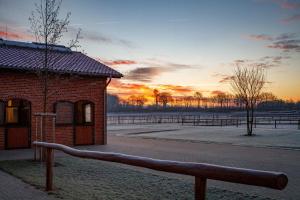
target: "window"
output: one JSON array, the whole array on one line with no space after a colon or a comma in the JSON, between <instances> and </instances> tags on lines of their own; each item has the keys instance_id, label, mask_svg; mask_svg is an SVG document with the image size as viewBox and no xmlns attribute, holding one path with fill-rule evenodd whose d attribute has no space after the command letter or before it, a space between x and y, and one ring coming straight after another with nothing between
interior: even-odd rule
<instances>
[{"instance_id":1,"label":"window","mask_svg":"<svg viewBox=\"0 0 300 200\"><path fill-rule=\"evenodd\" d=\"M84 107L84 112L85 110L84 117L84 122L87 123L91 123L92 121L92 117L91 104L85 104Z\"/></svg>"},{"instance_id":2,"label":"window","mask_svg":"<svg viewBox=\"0 0 300 200\"><path fill-rule=\"evenodd\" d=\"M16 99L12 99L14 100L8 100L6 107L6 117L5 115L6 123L9 124L28 125L30 122L30 104L28 101L24 100Z\"/></svg>"},{"instance_id":3,"label":"window","mask_svg":"<svg viewBox=\"0 0 300 200\"><path fill-rule=\"evenodd\" d=\"M72 124L73 122L73 104L70 102L57 102L56 105L56 109L55 107L56 113L56 124Z\"/></svg>"},{"instance_id":4,"label":"window","mask_svg":"<svg viewBox=\"0 0 300 200\"><path fill-rule=\"evenodd\" d=\"M18 113L18 109L19 105L18 104L19 102L15 100L13 101L14 100L10 100L7 102L6 113L6 123L18 123L18 117L19 119Z\"/></svg>"},{"instance_id":5,"label":"window","mask_svg":"<svg viewBox=\"0 0 300 200\"><path fill-rule=\"evenodd\" d=\"M93 104L89 102L85 101L78 101L76 104L75 109L76 107L76 115L75 120L76 118L76 124L89 124L93 123Z\"/></svg>"},{"instance_id":6,"label":"window","mask_svg":"<svg viewBox=\"0 0 300 200\"><path fill-rule=\"evenodd\" d=\"M3 125L4 123L4 117L5 103L1 101L0 102L0 125Z\"/></svg>"}]
</instances>

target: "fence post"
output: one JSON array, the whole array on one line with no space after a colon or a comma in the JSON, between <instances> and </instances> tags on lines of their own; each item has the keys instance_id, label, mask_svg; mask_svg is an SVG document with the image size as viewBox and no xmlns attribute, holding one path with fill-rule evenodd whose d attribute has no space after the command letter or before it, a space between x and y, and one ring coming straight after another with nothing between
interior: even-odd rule
<instances>
[{"instance_id":1,"label":"fence post","mask_svg":"<svg viewBox=\"0 0 300 200\"><path fill-rule=\"evenodd\" d=\"M274 125L276 130L277 126L277 120L275 118L275 124Z\"/></svg>"},{"instance_id":2,"label":"fence post","mask_svg":"<svg viewBox=\"0 0 300 200\"><path fill-rule=\"evenodd\" d=\"M300 120L298 120L298 128L300 131Z\"/></svg>"},{"instance_id":3,"label":"fence post","mask_svg":"<svg viewBox=\"0 0 300 200\"><path fill-rule=\"evenodd\" d=\"M49 148L45 149L47 150L47 154L46 167L46 191L51 191L53 188L53 149Z\"/></svg>"},{"instance_id":4,"label":"fence post","mask_svg":"<svg viewBox=\"0 0 300 200\"><path fill-rule=\"evenodd\" d=\"M35 118L36 123L35 136L35 141L38 141L38 119L36 115ZM35 144L34 149L34 159L36 162L37 158L37 148L38 148Z\"/></svg>"},{"instance_id":5,"label":"fence post","mask_svg":"<svg viewBox=\"0 0 300 200\"><path fill-rule=\"evenodd\" d=\"M43 141L43 118L41 114L40 119L40 141ZM41 147L40 148L39 157L40 161L45 161L45 159L43 157L44 150L43 149L45 148Z\"/></svg>"},{"instance_id":6,"label":"fence post","mask_svg":"<svg viewBox=\"0 0 300 200\"><path fill-rule=\"evenodd\" d=\"M206 180L205 178L195 177L195 200L205 200L206 192Z\"/></svg>"}]
</instances>

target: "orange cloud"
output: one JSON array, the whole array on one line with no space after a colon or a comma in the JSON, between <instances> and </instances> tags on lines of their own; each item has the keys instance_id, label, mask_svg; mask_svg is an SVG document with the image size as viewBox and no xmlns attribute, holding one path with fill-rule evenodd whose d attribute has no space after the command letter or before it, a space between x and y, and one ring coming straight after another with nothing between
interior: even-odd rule
<instances>
[{"instance_id":1,"label":"orange cloud","mask_svg":"<svg viewBox=\"0 0 300 200\"><path fill-rule=\"evenodd\" d=\"M168 72L169 70L170 69L159 67L140 67L142 68L137 68L132 70L128 72L125 76L126 79L131 80L143 82L151 82L154 77L159 75L164 72Z\"/></svg>"},{"instance_id":2,"label":"orange cloud","mask_svg":"<svg viewBox=\"0 0 300 200\"><path fill-rule=\"evenodd\" d=\"M194 93L195 91L195 89L189 86L185 86L171 85L158 85L158 89L159 88L177 96L185 95Z\"/></svg>"},{"instance_id":3,"label":"orange cloud","mask_svg":"<svg viewBox=\"0 0 300 200\"><path fill-rule=\"evenodd\" d=\"M233 78L233 76L228 76L224 75L221 79L220 81L219 79L219 83L226 83L230 82Z\"/></svg>"},{"instance_id":4,"label":"orange cloud","mask_svg":"<svg viewBox=\"0 0 300 200\"><path fill-rule=\"evenodd\" d=\"M114 60L110 61L105 61L105 64L110 65L128 65L137 64L137 62L133 60Z\"/></svg>"},{"instance_id":5,"label":"orange cloud","mask_svg":"<svg viewBox=\"0 0 300 200\"><path fill-rule=\"evenodd\" d=\"M21 33L20 31L20 33L7 31L8 32L4 31L0 31L0 37L5 38L12 40L33 40L34 38L33 36L25 33Z\"/></svg>"},{"instance_id":6,"label":"orange cloud","mask_svg":"<svg viewBox=\"0 0 300 200\"><path fill-rule=\"evenodd\" d=\"M288 10L296 9L300 8L300 3L296 2L293 2L285 0L273 0L273 2L279 4L279 6L283 9L290 9Z\"/></svg>"},{"instance_id":7,"label":"orange cloud","mask_svg":"<svg viewBox=\"0 0 300 200\"><path fill-rule=\"evenodd\" d=\"M215 96L216 95L224 95L225 93L225 92L218 90L213 90L215 91L211 91L211 95Z\"/></svg>"},{"instance_id":8,"label":"orange cloud","mask_svg":"<svg viewBox=\"0 0 300 200\"><path fill-rule=\"evenodd\" d=\"M269 48L279 49L285 51L283 52L288 52L292 50L297 51L295 52L300 52L300 40L281 40L283 41L278 41L273 43L273 44L266 46Z\"/></svg>"},{"instance_id":9,"label":"orange cloud","mask_svg":"<svg viewBox=\"0 0 300 200\"><path fill-rule=\"evenodd\" d=\"M123 99L127 99L129 96L134 95L139 95L152 96L153 92L153 89L148 86L143 84L129 83L125 83L119 80L112 80L108 88L108 91L111 93L119 96L119 98Z\"/></svg>"},{"instance_id":10,"label":"orange cloud","mask_svg":"<svg viewBox=\"0 0 300 200\"><path fill-rule=\"evenodd\" d=\"M124 60L120 59L116 60L110 60L104 59L97 57L92 57L96 60L109 66L124 65L132 65L137 64L137 62L133 60Z\"/></svg>"},{"instance_id":11,"label":"orange cloud","mask_svg":"<svg viewBox=\"0 0 300 200\"><path fill-rule=\"evenodd\" d=\"M192 96L196 90L193 88L189 86L169 85L155 85L149 86L145 84L127 83L125 83L120 80L112 80L108 88L108 92L112 94L117 95L122 101L127 100L130 96L135 95L135 96L140 95L144 96L147 99L148 103L153 103L154 99L153 93L154 89L156 89L160 92L167 92L171 94L173 96L179 97L180 96Z\"/></svg>"},{"instance_id":12,"label":"orange cloud","mask_svg":"<svg viewBox=\"0 0 300 200\"><path fill-rule=\"evenodd\" d=\"M251 40L262 41L269 41L273 40L272 36L265 34L251 34L253 35L248 35L247 38Z\"/></svg>"},{"instance_id":13,"label":"orange cloud","mask_svg":"<svg viewBox=\"0 0 300 200\"><path fill-rule=\"evenodd\" d=\"M287 23L293 22L296 21L300 21L300 14L296 14L294 15L293 15L282 20L282 22Z\"/></svg>"}]
</instances>

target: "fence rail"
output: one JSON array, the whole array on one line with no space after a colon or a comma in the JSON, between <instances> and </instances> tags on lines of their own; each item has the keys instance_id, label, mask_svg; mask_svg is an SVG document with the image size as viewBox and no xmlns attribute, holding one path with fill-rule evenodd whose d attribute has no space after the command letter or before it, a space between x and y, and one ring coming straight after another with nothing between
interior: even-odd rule
<instances>
[{"instance_id":1,"label":"fence rail","mask_svg":"<svg viewBox=\"0 0 300 200\"><path fill-rule=\"evenodd\" d=\"M149 124L172 123L176 123L184 125L207 126L238 126L246 124L246 120L245 117L222 116L216 115L207 116L195 115L121 115L117 116L108 116L107 123L111 125L130 124ZM290 125L297 126L300 130L300 116L298 117L255 117L253 123L255 127L261 125L270 125L277 129L281 125Z\"/></svg>"},{"instance_id":2,"label":"fence rail","mask_svg":"<svg viewBox=\"0 0 300 200\"><path fill-rule=\"evenodd\" d=\"M46 179L46 190L49 191L53 189L53 169L54 149L62 151L67 154L77 157L89 159L93 159L119 163L146 168L159 171L194 176L195 178L195 199L200 200L205 200L206 184L208 178L209 179L243 184L250 185L259 186L281 190L285 188L288 182L288 178L284 173L278 172L263 171L247 169L222 166L203 163L185 162L172 161L168 160L162 160L116 153L79 150L63 145L54 143L38 142L34 141L33 144L39 147L46 148L47 152Z\"/></svg>"}]
</instances>

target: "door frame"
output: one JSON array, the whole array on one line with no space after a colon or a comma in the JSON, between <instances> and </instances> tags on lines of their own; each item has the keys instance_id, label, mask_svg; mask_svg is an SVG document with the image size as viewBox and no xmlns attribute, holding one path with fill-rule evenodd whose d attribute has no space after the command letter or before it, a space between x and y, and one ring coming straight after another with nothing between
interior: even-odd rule
<instances>
[{"instance_id":1,"label":"door frame","mask_svg":"<svg viewBox=\"0 0 300 200\"><path fill-rule=\"evenodd\" d=\"M32 106L30 101L26 99L18 98L8 99L10 100L17 100L26 101L29 105L29 115L28 124L24 126L19 124L10 123L6 123L6 109L8 101L1 101L5 103L4 112L4 128L5 148L6 150L15 149L24 149L31 148L31 118ZM10 148L8 142L8 129L11 128L27 128L28 132L28 146L26 147L14 147ZM20 110L18 110L19 113L18 113L20 117Z\"/></svg>"},{"instance_id":2,"label":"door frame","mask_svg":"<svg viewBox=\"0 0 300 200\"><path fill-rule=\"evenodd\" d=\"M89 145L94 145L95 143L95 108L95 103L91 101L87 100L79 100L74 103L74 120L73 127L74 125L73 132L73 144L74 146ZM76 141L76 127L78 126L91 126L92 128L92 143L90 144L77 144ZM85 122L79 123L77 121L77 113L78 115L77 105L78 103L82 103L82 111L83 109L82 117L84 118L85 115L84 110L84 105L89 104L91 104L92 120L92 122L90 123L83 123Z\"/></svg>"}]
</instances>

